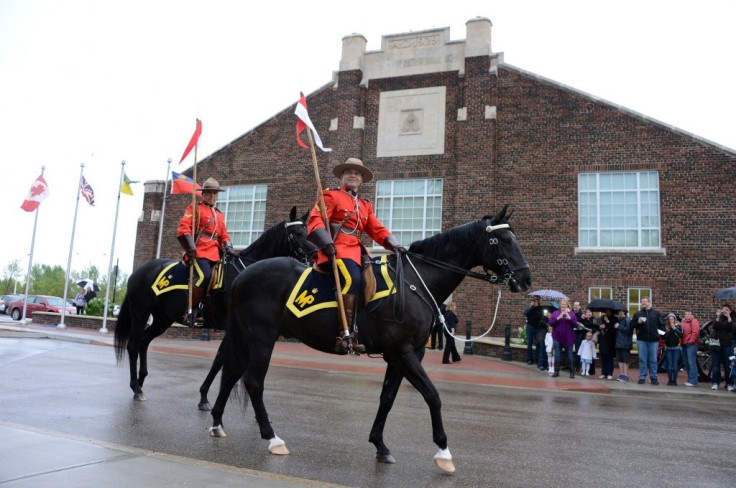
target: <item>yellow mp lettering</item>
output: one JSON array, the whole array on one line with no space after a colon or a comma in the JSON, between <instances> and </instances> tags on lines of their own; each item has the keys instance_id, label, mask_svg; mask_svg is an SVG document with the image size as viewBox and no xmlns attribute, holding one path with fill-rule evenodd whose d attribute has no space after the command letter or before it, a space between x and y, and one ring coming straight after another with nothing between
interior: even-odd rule
<instances>
[{"instance_id":1,"label":"yellow mp lettering","mask_svg":"<svg viewBox=\"0 0 736 488\"><path fill-rule=\"evenodd\" d=\"M312 295L308 295L306 290L304 290L295 301L301 309L303 309L307 306L312 304L316 298Z\"/></svg>"},{"instance_id":2,"label":"yellow mp lettering","mask_svg":"<svg viewBox=\"0 0 736 488\"><path fill-rule=\"evenodd\" d=\"M167 287L169 284L170 283L168 279L164 278L163 278L157 283L157 287L160 289L163 289Z\"/></svg>"}]
</instances>

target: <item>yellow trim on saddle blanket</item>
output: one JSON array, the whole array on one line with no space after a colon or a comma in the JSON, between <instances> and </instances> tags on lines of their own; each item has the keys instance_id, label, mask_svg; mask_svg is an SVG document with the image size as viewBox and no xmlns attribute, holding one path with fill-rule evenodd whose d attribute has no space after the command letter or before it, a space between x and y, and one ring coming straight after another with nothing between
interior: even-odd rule
<instances>
[{"instance_id":1,"label":"yellow trim on saddle blanket","mask_svg":"<svg viewBox=\"0 0 736 488\"><path fill-rule=\"evenodd\" d=\"M397 291L391 278L388 271L388 255L382 255L380 261L381 276L383 277L386 287L380 291L377 290L375 294L368 300L368 303L388 296L391 294L395 294Z\"/></svg>"},{"instance_id":2,"label":"yellow trim on saddle blanket","mask_svg":"<svg viewBox=\"0 0 736 488\"><path fill-rule=\"evenodd\" d=\"M287 307L295 316L300 318L315 311L327 308L337 308L337 300L332 300L315 303L316 295L320 290L314 288L310 290L306 289L302 289L306 280L313 271L311 267L304 270L292 291L287 302ZM341 258L336 260L338 270L345 280L345 284L342 289L342 295L346 294L352 283L352 279Z\"/></svg>"},{"instance_id":3,"label":"yellow trim on saddle blanket","mask_svg":"<svg viewBox=\"0 0 736 488\"><path fill-rule=\"evenodd\" d=\"M171 284L172 274L167 274L173 267L181 263L177 261L168 265L162 270L154 281L154 283L151 288L157 296L163 293L174 290L188 290L188 283L182 284ZM196 280L194 286L200 286L204 278L203 273L196 260L195 259L193 264L195 272Z\"/></svg>"},{"instance_id":4,"label":"yellow trim on saddle blanket","mask_svg":"<svg viewBox=\"0 0 736 488\"><path fill-rule=\"evenodd\" d=\"M287 301L286 307L297 317L300 318L310 313L327 308L337 308L337 300L317 301L317 295L321 292L317 288L307 289L305 284L313 271L311 267L304 270L300 277L294 286ZM381 257L380 265L383 281L380 285L381 291L377 291L369 301L370 302L377 300L396 293L393 281L389 275L388 268L387 255ZM342 289L344 294L350 288L352 281L349 273L342 260L338 258L337 265L340 273L346 282ZM334 278L330 276L330 284Z\"/></svg>"}]
</instances>

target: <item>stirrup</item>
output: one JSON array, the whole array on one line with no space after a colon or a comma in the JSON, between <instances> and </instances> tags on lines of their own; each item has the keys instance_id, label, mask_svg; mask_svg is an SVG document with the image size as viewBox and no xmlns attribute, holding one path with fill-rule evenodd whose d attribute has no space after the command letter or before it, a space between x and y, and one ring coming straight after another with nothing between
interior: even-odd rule
<instances>
[{"instance_id":1,"label":"stirrup","mask_svg":"<svg viewBox=\"0 0 736 488\"><path fill-rule=\"evenodd\" d=\"M348 333L344 332L340 332L336 339L334 351L339 354L348 354L359 355L366 352L365 346L353 340L353 337Z\"/></svg>"}]
</instances>

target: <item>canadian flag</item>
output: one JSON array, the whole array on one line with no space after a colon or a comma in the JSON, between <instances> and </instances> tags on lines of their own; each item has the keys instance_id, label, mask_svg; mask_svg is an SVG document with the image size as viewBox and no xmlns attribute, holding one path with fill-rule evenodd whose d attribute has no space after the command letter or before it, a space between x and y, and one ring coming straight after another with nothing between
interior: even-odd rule
<instances>
[{"instance_id":1,"label":"canadian flag","mask_svg":"<svg viewBox=\"0 0 736 488\"><path fill-rule=\"evenodd\" d=\"M28 193L26 198L21 206L22 209L28 212L31 212L37 209L42 201L50 194L48 185L43 177L44 176L39 176L33 183Z\"/></svg>"},{"instance_id":2,"label":"canadian flag","mask_svg":"<svg viewBox=\"0 0 736 488\"><path fill-rule=\"evenodd\" d=\"M306 99L302 92L300 95L300 99L295 108L295 113L298 118L296 126L296 132L298 144L304 148L309 148L302 140L300 136L303 131L308 127L310 128L313 134L315 144L324 152L329 152L333 149L323 147L323 144L308 114Z\"/></svg>"}]
</instances>

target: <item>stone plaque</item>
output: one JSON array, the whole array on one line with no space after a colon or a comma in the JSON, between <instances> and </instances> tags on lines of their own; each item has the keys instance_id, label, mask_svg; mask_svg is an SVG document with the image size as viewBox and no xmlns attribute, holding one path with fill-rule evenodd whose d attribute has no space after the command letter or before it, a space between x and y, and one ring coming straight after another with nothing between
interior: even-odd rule
<instances>
[{"instance_id":1,"label":"stone plaque","mask_svg":"<svg viewBox=\"0 0 736 488\"><path fill-rule=\"evenodd\" d=\"M446 95L446 87L436 87L386 92L381 93L379 111L377 153L378 157L439 154L444 154L445 109Z\"/></svg>"}]
</instances>

